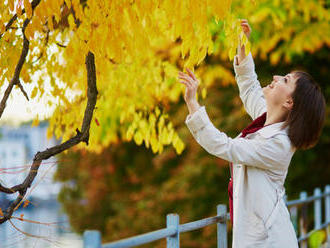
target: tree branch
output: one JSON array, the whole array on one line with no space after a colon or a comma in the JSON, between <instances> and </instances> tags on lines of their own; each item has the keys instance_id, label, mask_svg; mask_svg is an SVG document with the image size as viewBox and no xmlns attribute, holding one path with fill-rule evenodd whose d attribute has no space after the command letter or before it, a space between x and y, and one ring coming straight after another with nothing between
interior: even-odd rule
<instances>
[{"instance_id":1,"label":"tree branch","mask_svg":"<svg viewBox=\"0 0 330 248\"><path fill-rule=\"evenodd\" d=\"M16 21L18 16L17 15L16 13L9 21L6 25L5 28L5 32L9 29L10 29L12 24ZM41 0L33 0L31 4L32 8L33 11L39 4ZM25 13L25 9L23 9L22 12L23 15ZM3 35L2 33L0 36L0 41Z\"/></svg>"},{"instance_id":2,"label":"tree branch","mask_svg":"<svg viewBox=\"0 0 330 248\"><path fill-rule=\"evenodd\" d=\"M28 53L29 47L29 42L24 33L26 28L30 21L31 20L27 19L24 22L22 31L23 33L23 47L21 55L19 60L16 66L14 75L10 82L0 103L0 119L2 115L6 105L7 100L15 84L19 84L19 79L20 73L24 64L26 57Z\"/></svg>"},{"instance_id":3,"label":"tree branch","mask_svg":"<svg viewBox=\"0 0 330 248\"><path fill-rule=\"evenodd\" d=\"M10 188L5 187L0 184L0 191L9 194L19 192L19 194L15 200L9 206L4 212L4 216L0 217L0 224L10 219L13 213L19 206L26 193L28 188L30 187L36 176L41 162L74 146L81 142L85 142L88 146L89 135L89 131L94 109L96 104L98 91L97 92L96 82L95 61L93 53L89 52L86 57L85 65L86 63L88 85L87 94L88 99L85 111L82 125L81 132L77 129L76 130L77 134L73 137L67 141L59 145L49 148L42 152L38 152L33 159L33 163L28 174L23 183Z\"/></svg>"},{"instance_id":4,"label":"tree branch","mask_svg":"<svg viewBox=\"0 0 330 248\"><path fill-rule=\"evenodd\" d=\"M63 45L58 42L57 41L56 45L62 48L66 48L68 46L64 45Z\"/></svg>"},{"instance_id":5,"label":"tree branch","mask_svg":"<svg viewBox=\"0 0 330 248\"><path fill-rule=\"evenodd\" d=\"M21 83L22 82L18 82L18 85L24 96L26 97L27 101L29 101L29 98Z\"/></svg>"}]
</instances>

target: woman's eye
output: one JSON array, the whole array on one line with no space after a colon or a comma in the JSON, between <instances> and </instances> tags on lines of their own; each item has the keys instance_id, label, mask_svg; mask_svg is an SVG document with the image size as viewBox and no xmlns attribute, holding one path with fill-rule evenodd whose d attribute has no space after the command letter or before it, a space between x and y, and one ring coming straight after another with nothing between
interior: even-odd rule
<instances>
[{"instance_id":1,"label":"woman's eye","mask_svg":"<svg viewBox=\"0 0 330 248\"><path fill-rule=\"evenodd\" d=\"M286 84L287 82L287 78L284 78L285 82Z\"/></svg>"}]
</instances>

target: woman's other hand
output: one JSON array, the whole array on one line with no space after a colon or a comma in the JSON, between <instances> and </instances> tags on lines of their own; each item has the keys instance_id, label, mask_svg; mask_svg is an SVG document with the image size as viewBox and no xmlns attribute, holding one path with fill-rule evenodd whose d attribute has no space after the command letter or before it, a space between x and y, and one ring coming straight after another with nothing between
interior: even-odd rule
<instances>
[{"instance_id":1,"label":"woman's other hand","mask_svg":"<svg viewBox=\"0 0 330 248\"><path fill-rule=\"evenodd\" d=\"M197 101L196 99L196 95L199 83L199 81L196 77L192 71L187 68L188 75L182 72L178 72L178 78L180 79L180 83L184 84L186 87L185 92L184 99L188 107L189 113L189 114L193 114L196 110L197 111L200 106Z\"/></svg>"},{"instance_id":2,"label":"woman's other hand","mask_svg":"<svg viewBox=\"0 0 330 248\"><path fill-rule=\"evenodd\" d=\"M196 93L198 88L199 82L199 81L196 77L192 71L187 68L188 75L180 71L178 75L179 80L180 78L180 83L186 85L186 89L184 99L186 102L187 103L191 102L195 100L196 100Z\"/></svg>"},{"instance_id":3,"label":"woman's other hand","mask_svg":"<svg viewBox=\"0 0 330 248\"><path fill-rule=\"evenodd\" d=\"M241 19L240 22L242 28L244 33L249 40L250 35L252 30L246 19Z\"/></svg>"},{"instance_id":4,"label":"woman's other hand","mask_svg":"<svg viewBox=\"0 0 330 248\"><path fill-rule=\"evenodd\" d=\"M249 39L250 35L252 30L246 19L241 19L240 22L240 24L242 28L245 35L246 35L247 39ZM236 65L239 65L244 58L246 57L245 54L245 45L243 45L239 44L239 47L237 49L238 59L237 57ZM239 40L240 42L240 39Z\"/></svg>"}]
</instances>

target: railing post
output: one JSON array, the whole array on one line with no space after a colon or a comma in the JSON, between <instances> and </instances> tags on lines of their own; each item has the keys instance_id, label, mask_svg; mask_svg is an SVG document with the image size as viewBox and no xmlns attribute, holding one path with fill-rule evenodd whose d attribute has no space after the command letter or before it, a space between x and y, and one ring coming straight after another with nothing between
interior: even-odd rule
<instances>
[{"instance_id":1,"label":"railing post","mask_svg":"<svg viewBox=\"0 0 330 248\"><path fill-rule=\"evenodd\" d=\"M328 223L330 222L330 195L326 195L328 196L325 196L325 222ZM327 241L330 242L330 225L328 225L327 228ZM326 185L325 189L325 193L330 193L330 185Z\"/></svg>"},{"instance_id":2,"label":"railing post","mask_svg":"<svg viewBox=\"0 0 330 248\"><path fill-rule=\"evenodd\" d=\"M307 233L307 210L308 208L307 203L303 203L301 210L300 218L299 219L300 233L300 237L305 237ZM307 197L307 192L304 191L300 193L300 200L305 200ZM307 248L307 241L306 239L302 241L301 242L301 248Z\"/></svg>"},{"instance_id":3,"label":"railing post","mask_svg":"<svg viewBox=\"0 0 330 248\"><path fill-rule=\"evenodd\" d=\"M297 206L292 206L290 209L290 213L291 221L295 230L296 234L297 236L298 234L298 220L297 215L298 211L297 210Z\"/></svg>"},{"instance_id":4,"label":"railing post","mask_svg":"<svg viewBox=\"0 0 330 248\"><path fill-rule=\"evenodd\" d=\"M314 229L317 229L321 227L321 214L322 212L321 207L321 203L322 199L320 198L321 199L316 199L314 202ZM321 196L322 194L320 188L315 188L314 191L314 196Z\"/></svg>"},{"instance_id":5,"label":"railing post","mask_svg":"<svg viewBox=\"0 0 330 248\"><path fill-rule=\"evenodd\" d=\"M289 208L288 209L290 213L290 219L293 225L296 235L298 235L298 220L297 213L298 215L297 206L293 206ZM288 201L287 198L287 194L285 194L283 198L285 202L286 206Z\"/></svg>"},{"instance_id":6,"label":"railing post","mask_svg":"<svg viewBox=\"0 0 330 248\"><path fill-rule=\"evenodd\" d=\"M220 223L217 223L217 247L220 248L227 248L227 209L226 205L220 204L218 205L217 206L217 216L224 216L224 221Z\"/></svg>"},{"instance_id":7,"label":"railing post","mask_svg":"<svg viewBox=\"0 0 330 248\"><path fill-rule=\"evenodd\" d=\"M179 215L175 214L168 214L167 217L167 228L172 227L174 227L177 231L178 232L174 235L170 237L167 237L167 248L179 248L180 244L179 235Z\"/></svg>"},{"instance_id":8,"label":"railing post","mask_svg":"<svg viewBox=\"0 0 330 248\"><path fill-rule=\"evenodd\" d=\"M84 232L83 239L83 247L86 248L101 248L101 233L99 231L93 230L87 230Z\"/></svg>"}]
</instances>

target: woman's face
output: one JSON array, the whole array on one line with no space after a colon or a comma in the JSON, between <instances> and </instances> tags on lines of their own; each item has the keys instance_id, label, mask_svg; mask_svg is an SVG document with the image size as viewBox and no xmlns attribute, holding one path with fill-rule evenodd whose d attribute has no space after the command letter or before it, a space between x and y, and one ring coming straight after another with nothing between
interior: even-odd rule
<instances>
[{"instance_id":1,"label":"woman's face","mask_svg":"<svg viewBox=\"0 0 330 248\"><path fill-rule=\"evenodd\" d=\"M291 109L293 104L292 99L292 93L294 92L296 85L296 78L294 73L290 73L284 76L274 75L273 77L273 81L268 85L262 89L268 106L273 108L274 107L283 107L289 110Z\"/></svg>"}]
</instances>

